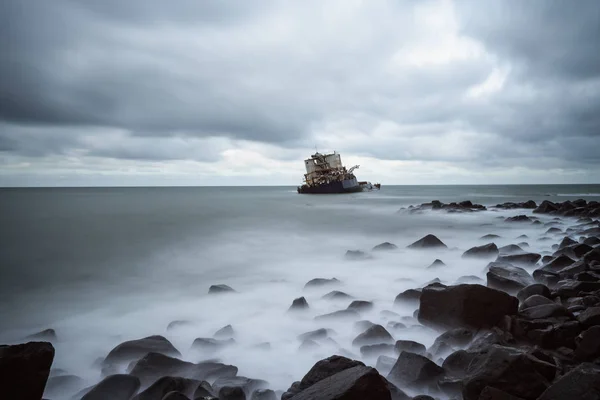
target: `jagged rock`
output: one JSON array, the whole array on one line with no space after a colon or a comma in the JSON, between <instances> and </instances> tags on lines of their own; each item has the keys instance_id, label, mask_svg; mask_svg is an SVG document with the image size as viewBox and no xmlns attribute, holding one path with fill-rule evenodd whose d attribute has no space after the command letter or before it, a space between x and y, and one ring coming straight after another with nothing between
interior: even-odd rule
<instances>
[{"instance_id":1,"label":"jagged rock","mask_svg":"<svg viewBox=\"0 0 600 400\"><path fill-rule=\"evenodd\" d=\"M227 285L223 284L219 284L217 285L213 285L209 287L209 289L208 293L210 294L214 294L229 293L236 292L234 289Z\"/></svg>"},{"instance_id":2,"label":"jagged rock","mask_svg":"<svg viewBox=\"0 0 600 400\"><path fill-rule=\"evenodd\" d=\"M226 386L222 387L218 393L219 400L246 400L246 395L243 389L239 387L235 386Z\"/></svg>"},{"instance_id":3,"label":"jagged rock","mask_svg":"<svg viewBox=\"0 0 600 400\"><path fill-rule=\"evenodd\" d=\"M562 298L577 297L583 292L590 292L600 290L600 282L591 282L572 280L563 280L558 282L554 289L556 295Z\"/></svg>"},{"instance_id":4,"label":"jagged rock","mask_svg":"<svg viewBox=\"0 0 600 400\"><path fill-rule=\"evenodd\" d=\"M279 400L276 394L273 390L267 389L259 389L255 391L254 391L252 395L251 400Z\"/></svg>"},{"instance_id":5,"label":"jagged rock","mask_svg":"<svg viewBox=\"0 0 600 400\"><path fill-rule=\"evenodd\" d=\"M66 397L82 390L85 386L85 381L81 378L75 375L64 375L52 376L52 372L45 386L44 395L45 398L53 398Z\"/></svg>"},{"instance_id":6,"label":"jagged rock","mask_svg":"<svg viewBox=\"0 0 600 400\"><path fill-rule=\"evenodd\" d=\"M423 325L448 329L460 327L464 327L477 329L495 326L506 315L513 315L517 313L518 303L517 299L503 292L480 285L473 285L463 284L441 288L428 287L423 289L421 297L418 318Z\"/></svg>"},{"instance_id":7,"label":"jagged rock","mask_svg":"<svg viewBox=\"0 0 600 400\"><path fill-rule=\"evenodd\" d=\"M391 357L384 355L380 355L377 360L376 364L376 368L382 376L383 375L387 375L391 370L396 361L396 358Z\"/></svg>"},{"instance_id":8,"label":"jagged rock","mask_svg":"<svg viewBox=\"0 0 600 400\"><path fill-rule=\"evenodd\" d=\"M345 258L349 260L363 260L370 259L373 257L372 256L360 250L347 250L345 254Z\"/></svg>"},{"instance_id":9,"label":"jagged rock","mask_svg":"<svg viewBox=\"0 0 600 400\"><path fill-rule=\"evenodd\" d=\"M499 250L495 243L488 243L488 244L480 246L473 247L462 254L462 258L489 258L498 255Z\"/></svg>"},{"instance_id":10,"label":"jagged rock","mask_svg":"<svg viewBox=\"0 0 600 400\"><path fill-rule=\"evenodd\" d=\"M348 309L354 310L359 312L363 312L371 310L374 306L372 302L368 301L354 300L348 307Z\"/></svg>"},{"instance_id":11,"label":"jagged rock","mask_svg":"<svg viewBox=\"0 0 600 400\"><path fill-rule=\"evenodd\" d=\"M11 399L36 400L41 399L48 379L55 352L54 348L50 342L29 342L28 343L13 345L0 345L0 397L7 399Z\"/></svg>"},{"instance_id":12,"label":"jagged rock","mask_svg":"<svg viewBox=\"0 0 600 400\"><path fill-rule=\"evenodd\" d=\"M373 325L354 339L352 343L355 346L362 346L367 345L378 344L383 343L390 344L394 343L394 340L390 333L381 325Z\"/></svg>"},{"instance_id":13,"label":"jagged rock","mask_svg":"<svg viewBox=\"0 0 600 400\"><path fill-rule=\"evenodd\" d=\"M600 307L590 307L580 314L577 318L581 325L585 327L590 327L596 325L600 325Z\"/></svg>"},{"instance_id":14,"label":"jagged rock","mask_svg":"<svg viewBox=\"0 0 600 400\"><path fill-rule=\"evenodd\" d=\"M140 339L127 341L120 344L111 350L104 360L103 364L107 367L113 364L118 363L130 362L139 359L149 353L158 353L170 356L176 356L180 358L181 354L164 336L156 335Z\"/></svg>"},{"instance_id":15,"label":"jagged rock","mask_svg":"<svg viewBox=\"0 0 600 400\"><path fill-rule=\"evenodd\" d=\"M402 351L392 369L387 377L392 383L403 386L405 385L409 386L418 384L422 384L431 382L444 373L443 369L432 361L421 355L404 351Z\"/></svg>"},{"instance_id":16,"label":"jagged rock","mask_svg":"<svg viewBox=\"0 0 600 400\"><path fill-rule=\"evenodd\" d=\"M555 273L541 269L537 269L533 271L532 275L535 281L546 286L554 288L560 279L559 274Z\"/></svg>"},{"instance_id":17,"label":"jagged rock","mask_svg":"<svg viewBox=\"0 0 600 400\"><path fill-rule=\"evenodd\" d=\"M304 287L305 289L324 286L329 285L337 285L341 283L337 278L333 278L329 279L325 278L315 278L306 283Z\"/></svg>"},{"instance_id":18,"label":"jagged rock","mask_svg":"<svg viewBox=\"0 0 600 400\"><path fill-rule=\"evenodd\" d=\"M505 263L530 266L534 265L541 259L541 255L536 253L519 253L521 254L500 255L496 261L501 263Z\"/></svg>"},{"instance_id":19,"label":"jagged rock","mask_svg":"<svg viewBox=\"0 0 600 400\"><path fill-rule=\"evenodd\" d=\"M372 357L379 356L385 354L394 354L394 345L381 343L381 344L366 345L360 347L360 352L363 357Z\"/></svg>"},{"instance_id":20,"label":"jagged rock","mask_svg":"<svg viewBox=\"0 0 600 400\"><path fill-rule=\"evenodd\" d=\"M214 337L218 339L223 339L230 338L234 336L234 331L232 326L231 325L227 325L215 332Z\"/></svg>"},{"instance_id":21,"label":"jagged rock","mask_svg":"<svg viewBox=\"0 0 600 400\"><path fill-rule=\"evenodd\" d=\"M341 310L326 314L320 315L315 317L315 320L319 321L320 320L330 320L337 319L350 320L354 320L360 318L360 314L357 311L349 309L344 309L346 310Z\"/></svg>"},{"instance_id":22,"label":"jagged rock","mask_svg":"<svg viewBox=\"0 0 600 400\"><path fill-rule=\"evenodd\" d=\"M28 336L25 338L34 341L47 341L52 342L57 340L57 336L55 330L53 329L48 329L44 330Z\"/></svg>"},{"instance_id":23,"label":"jagged rock","mask_svg":"<svg viewBox=\"0 0 600 400\"><path fill-rule=\"evenodd\" d=\"M512 323L511 330L515 338L539 345L543 348L555 349L561 347L574 348L575 344L575 339L581 331L579 323L563 317L564 318L556 318L538 319L516 318Z\"/></svg>"},{"instance_id":24,"label":"jagged rock","mask_svg":"<svg viewBox=\"0 0 600 400\"><path fill-rule=\"evenodd\" d=\"M533 295L539 295L547 298L551 298L551 293L549 288L544 285L539 283L535 283L527 286L519 291L516 296L520 301L523 301L529 297Z\"/></svg>"},{"instance_id":25,"label":"jagged rock","mask_svg":"<svg viewBox=\"0 0 600 400\"><path fill-rule=\"evenodd\" d=\"M293 300L293 302L288 311L298 311L305 310L309 309L309 305L304 297L300 297Z\"/></svg>"},{"instance_id":26,"label":"jagged rock","mask_svg":"<svg viewBox=\"0 0 600 400\"><path fill-rule=\"evenodd\" d=\"M447 266L446 265L442 260L438 259L436 259L433 263L428 266L427 269L443 267L443 266Z\"/></svg>"},{"instance_id":27,"label":"jagged rock","mask_svg":"<svg viewBox=\"0 0 600 400\"><path fill-rule=\"evenodd\" d=\"M469 352L485 352L490 346L495 345L509 346L515 343L514 337L508 332L496 327L495 327L488 331L479 331L475 336L467 348Z\"/></svg>"},{"instance_id":28,"label":"jagged rock","mask_svg":"<svg viewBox=\"0 0 600 400\"><path fill-rule=\"evenodd\" d=\"M522 253L525 251L519 246L514 244L510 244L502 247L498 249L499 254L506 255L508 255Z\"/></svg>"},{"instance_id":29,"label":"jagged rock","mask_svg":"<svg viewBox=\"0 0 600 400\"><path fill-rule=\"evenodd\" d=\"M344 292L338 291L332 291L322 296L323 299L332 300L346 300L351 299L354 297Z\"/></svg>"},{"instance_id":30,"label":"jagged rock","mask_svg":"<svg viewBox=\"0 0 600 400\"><path fill-rule=\"evenodd\" d=\"M408 246L408 248L414 249L435 248L448 248L442 241L432 234L429 234Z\"/></svg>"},{"instance_id":31,"label":"jagged rock","mask_svg":"<svg viewBox=\"0 0 600 400\"><path fill-rule=\"evenodd\" d=\"M492 265L486 274L487 280L487 286L492 288L506 291L510 293L514 293L534 283L534 279L527 271L522 268L508 265Z\"/></svg>"},{"instance_id":32,"label":"jagged rock","mask_svg":"<svg viewBox=\"0 0 600 400\"><path fill-rule=\"evenodd\" d=\"M394 305L409 304L418 304L421 294L421 290L417 289L409 289L397 295L394 301Z\"/></svg>"},{"instance_id":33,"label":"jagged rock","mask_svg":"<svg viewBox=\"0 0 600 400\"><path fill-rule=\"evenodd\" d=\"M191 396L196 388L197 383L193 380L177 377L166 376L159 379L145 390L137 395L131 400L154 400L161 399L169 393L172 392L179 392L187 396Z\"/></svg>"},{"instance_id":34,"label":"jagged rock","mask_svg":"<svg viewBox=\"0 0 600 400\"><path fill-rule=\"evenodd\" d=\"M505 219L505 222L532 222L532 221L528 216L524 215L516 215L518 216L509 217Z\"/></svg>"},{"instance_id":35,"label":"jagged rock","mask_svg":"<svg viewBox=\"0 0 600 400\"><path fill-rule=\"evenodd\" d=\"M414 341L408 340L398 340L395 344L394 348L397 354L399 354L404 351L421 355L425 355L426 351L426 347L422 344Z\"/></svg>"},{"instance_id":36,"label":"jagged rock","mask_svg":"<svg viewBox=\"0 0 600 400\"><path fill-rule=\"evenodd\" d=\"M577 346L574 354L577 360L582 361L592 361L595 359L600 357L600 325L596 325L589 328L580 334L577 340Z\"/></svg>"},{"instance_id":37,"label":"jagged rock","mask_svg":"<svg viewBox=\"0 0 600 400\"><path fill-rule=\"evenodd\" d=\"M120 374L116 374L105 378L82 397L81 400L104 400L108 399L115 400L129 400L138 390L140 386L140 380L135 376Z\"/></svg>"},{"instance_id":38,"label":"jagged rock","mask_svg":"<svg viewBox=\"0 0 600 400\"><path fill-rule=\"evenodd\" d=\"M327 338L329 334L329 330L328 330L324 328L323 328L318 329L313 331L307 332L298 336L298 340L302 341L307 340L319 340Z\"/></svg>"},{"instance_id":39,"label":"jagged rock","mask_svg":"<svg viewBox=\"0 0 600 400\"><path fill-rule=\"evenodd\" d=\"M592 364L581 364L560 378L555 382L544 392L540 395L539 400L559 400L572 399L591 400L600 398L600 368Z\"/></svg>"},{"instance_id":40,"label":"jagged rock","mask_svg":"<svg viewBox=\"0 0 600 400\"><path fill-rule=\"evenodd\" d=\"M388 242L383 242L385 243L382 243L373 247L372 251L392 250L394 250L398 248L396 245Z\"/></svg>"},{"instance_id":41,"label":"jagged rock","mask_svg":"<svg viewBox=\"0 0 600 400\"><path fill-rule=\"evenodd\" d=\"M527 308L534 307L542 305L551 304L553 305L557 303L555 303L550 299L546 297L539 295L532 295L523 301L521 305L519 306L519 310L523 310Z\"/></svg>"},{"instance_id":42,"label":"jagged rock","mask_svg":"<svg viewBox=\"0 0 600 400\"><path fill-rule=\"evenodd\" d=\"M568 237L564 237L562 241L561 241L559 245L559 249L560 249L573 245L577 244L577 242L567 236Z\"/></svg>"},{"instance_id":43,"label":"jagged rock","mask_svg":"<svg viewBox=\"0 0 600 400\"><path fill-rule=\"evenodd\" d=\"M196 338L192 344L192 348L198 350L209 352L214 352L226 347L235 343L235 340L231 338L229 339L222 339L222 340L210 338Z\"/></svg>"}]
</instances>

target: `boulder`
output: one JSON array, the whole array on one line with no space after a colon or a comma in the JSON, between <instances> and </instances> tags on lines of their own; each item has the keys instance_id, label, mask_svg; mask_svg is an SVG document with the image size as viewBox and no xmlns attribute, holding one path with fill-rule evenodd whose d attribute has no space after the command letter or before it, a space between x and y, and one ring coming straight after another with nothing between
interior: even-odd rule
<instances>
[{"instance_id":1,"label":"boulder","mask_svg":"<svg viewBox=\"0 0 600 400\"><path fill-rule=\"evenodd\" d=\"M421 289L409 289L397 295L394 301L394 305L409 304L418 304L420 299L421 293Z\"/></svg>"},{"instance_id":2,"label":"boulder","mask_svg":"<svg viewBox=\"0 0 600 400\"><path fill-rule=\"evenodd\" d=\"M164 400L190 400L187 396L180 392L174 391L168 393L161 399ZM215 397L210 396L212 397L205 398L207 397L195 399L196 400L219 400Z\"/></svg>"},{"instance_id":3,"label":"boulder","mask_svg":"<svg viewBox=\"0 0 600 400\"><path fill-rule=\"evenodd\" d=\"M514 244L510 244L502 247L498 249L499 254L505 255L516 254L524 252L524 250L519 246Z\"/></svg>"},{"instance_id":4,"label":"boulder","mask_svg":"<svg viewBox=\"0 0 600 400\"><path fill-rule=\"evenodd\" d=\"M492 265L486 274L487 280L487 286L496 289L503 290L510 293L515 293L524 288L534 283L534 279L527 271L522 268L508 265Z\"/></svg>"},{"instance_id":5,"label":"boulder","mask_svg":"<svg viewBox=\"0 0 600 400\"><path fill-rule=\"evenodd\" d=\"M464 284L442 288L425 287L421 294L418 321L427 326L448 329L463 327L476 329L492 327L499 323L505 315L516 315L518 306L518 300L504 292L478 285Z\"/></svg>"},{"instance_id":6,"label":"boulder","mask_svg":"<svg viewBox=\"0 0 600 400\"><path fill-rule=\"evenodd\" d=\"M579 314L577 318L581 325L585 327L589 327L597 325L600 325L600 306L592 307L588 308L583 312Z\"/></svg>"},{"instance_id":7,"label":"boulder","mask_svg":"<svg viewBox=\"0 0 600 400\"><path fill-rule=\"evenodd\" d=\"M592 247L596 246L600 244L600 238L593 236L585 239L584 238L583 244L585 244Z\"/></svg>"},{"instance_id":8,"label":"boulder","mask_svg":"<svg viewBox=\"0 0 600 400\"><path fill-rule=\"evenodd\" d=\"M232 388L241 388L246 397L250 397L253 392L258 389L262 389L267 388L268 382L258 379L254 379L241 376L236 376L232 377L221 377L216 380L212 385L213 391L219 394L219 398L222 389L227 387Z\"/></svg>"},{"instance_id":9,"label":"boulder","mask_svg":"<svg viewBox=\"0 0 600 400\"><path fill-rule=\"evenodd\" d=\"M231 325L227 325L222 328L218 330L217 330L213 336L218 339L225 339L230 338L234 336L234 331L232 326Z\"/></svg>"},{"instance_id":10,"label":"boulder","mask_svg":"<svg viewBox=\"0 0 600 400\"><path fill-rule=\"evenodd\" d=\"M595 359L600 358L600 325L595 325L582 332L577 339L577 346L574 354L576 359L580 361L592 361Z\"/></svg>"},{"instance_id":11,"label":"boulder","mask_svg":"<svg viewBox=\"0 0 600 400\"><path fill-rule=\"evenodd\" d=\"M325 278L315 278L306 283L304 287L305 289L325 286L332 285L337 285L341 283L337 278L333 278L329 279Z\"/></svg>"},{"instance_id":12,"label":"boulder","mask_svg":"<svg viewBox=\"0 0 600 400\"><path fill-rule=\"evenodd\" d=\"M495 345L509 346L515 343L514 338L511 333L496 327L495 327L490 330L479 331L475 336L467 348L469 352L485 352L490 346Z\"/></svg>"},{"instance_id":13,"label":"boulder","mask_svg":"<svg viewBox=\"0 0 600 400\"><path fill-rule=\"evenodd\" d=\"M539 400L559 400L572 399L591 400L600 398L600 367L592 364L585 363L578 366L557 380L540 395Z\"/></svg>"},{"instance_id":14,"label":"boulder","mask_svg":"<svg viewBox=\"0 0 600 400\"><path fill-rule=\"evenodd\" d=\"M50 342L29 342L28 343L13 345L0 345L0 397L7 399L37 400L41 399L48 379L55 352L54 348Z\"/></svg>"},{"instance_id":15,"label":"boulder","mask_svg":"<svg viewBox=\"0 0 600 400\"><path fill-rule=\"evenodd\" d=\"M583 292L590 292L600 290L600 282L592 282L572 280L566 279L558 282L554 288L554 292L556 296L563 298L575 297L579 296Z\"/></svg>"},{"instance_id":16,"label":"boulder","mask_svg":"<svg viewBox=\"0 0 600 400\"><path fill-rule=\"evenodd\" d=\"M305 298L306 297L302 297L294 299L292 304L289 308L288 311L301 311L309 309L309 306Z\"/></svg>"},{"instance_id":17,"label":"boulder","mask_svg":"<svg viewBox=\"0 0 600 400\"><path fill-rule=\"evenodd\" d=\"M357 311L349 309L344 309L346 310L341 310L330 313L317 316L314 319L318 321L327 320L355 320L361 317Z\"/></svg>"},{"instance_id":18,"label":"boulder","mask_svg":"<svg viewBox=\"0 0 600 400\"><path fill-rule=\"evenodd\" d=\"M547 298L551 298L551 293L549 288L542 284L538 283L534 283L522 289L517 293L516 297L521 301L523 301L529 297L533 295L539 295Z\"/></svg>"},{"instance_id":19,"label":"boulder","mask_svg":"<svg viewBox=\"0 0 600 400\"><path fill-rule=\"evenodd\" d=\"M501 390L494 388L490 386L486 386L481 393L478 400L525 400L520 397L514 396L507 393Z\"/></svg>"},{"instance_id":20,"label":"boulder","mask_svg":"<svg viewBox=\"0 0 600 400\"><path fill-rule=\"evenodd\" d=\"M394 348L397 354L399 354L404 351L421 355L425 355L426 351L426 347L422 344L414 341L408 340L398 340L395 344Z\"/></svg>"},{"instance_id":21,"label":"boulder","mask_svg":"<svg viewBox=\"0 0 600 400\"><path fill-rule=\"evenodd\" d=\"M380 344L366 345L360 347L360 352L363 357L377 357L384 354L390 354L390 355L394 353L394 345L390 344L385 344Z\"/></svg>"},{"instance_id":22,"label":"boulder","mask_svg":"<svg viewBox=\"0 0 600 400\"><path fill-rule=\"evenodd\" d=\"M466 347L473 340L473 332L468 329L462 328L454 328L438 336L432 345L429 350L430 353L436 356L444 357L458 349Z\"/></svg>"},{"instance_id":23,"label":"boulder","mask_svg":"<svg viewBox=\"0 0 600 400\"><path fill-rule=\"evenodd\" d=\"M220 284L216 285L210 285L208 293L211 294L216 294L229 293L236 292L234 289L227 285L223 284Z\"/></svg>"},{"instance_id":24,"label":"boulder","mask_svg":"<svg viewBox=\"0 0 600 400\"><path fill-rule=\"evenodd\" d=\"M373 247L372 251L373 251L394 250L398 248L396 245L388 242L383 242L385 243L382 243Z\"/></svg>"},{"instance_id":25,"label":"boulder","mask_svg":"<svg viewBox=\"0 0 600 400\"><path fill-rule=\"evenodd\" d=\"M559 249L560 249L573 245L577 244L577 242L569 237L567 236L563 238L559 245Z\"/></svg>"},{"instance_id":26,"label":"boulder","mask_svg":"<svg viewBox=\"0 0 600 400\"><path fill-rule=\"evenodd\" d=\"M520 304L519 309L519 310L523 310L532 307L534 307L542 305L552 304L552 305L556 304L555 302L548 298L540 295L532 295L526 299Z\"/></svg>"},{"instance_id":27,"label":"boulder","mask_svg":"<svg viewBox=\"0 0 600 400\"><path fill-rule=\"evenodd\" d=\"M463 253L462 256L464 258L489 258L497 256L499 251L495 243L488 243L488 244L480 246L473 247Z\"/></svg>"},{"instance_id":28,"label":"boulder","mask_svg":"<svg viewBox=\"0 0 600 400\"><path fill-rule=\"evenodd\" d=\"M254 391L252 395L251 400L279 400L276 394L273 390L267 389L259 389L255 391Z\"/></svg>"},{"instance_id":29,"label":"boulder","mask_svg":"<svg viewBox=\"0 0 600 400\"><path fill-rule=\"evenodd\" d=\"M564 306L554 303L549 304L543 304L526 308L521 311L518 315L531 319L542 319L567 316L565 317L571 317L572 315Z\"/></svg>"},{"instance_id":30,"label":"boulder","mask_svg":"<svg viewBox=\"0 0 600 400\"><path fill-rule=\"evenodd\" d=\"M199 350L205 352L215 352L220 350L225 347L229 346L235 343L235 341L233 338L225 339L201 338L196 338L192 344L192 349Z\"/></svg>"},{"instance_id":31,"label":"boulder","mask_svg":"<svg viewBox=\"0 0 600 400\"><path fill-rule=\"evenodd\" d=\"M518 216L509 217L505 219L505 222L532 222L532 219L525 215L516 215Z\"/></svg>"},{"instance_id":32,"label":"boulder","mask_svg":"<svg viewBox=\"0 0 600 400\"><path fill-rule=\"evenodd\" d=\"M435 248L448 248L439 238L431 234L429 234L408 246L408 248L414 249Z\"/></svg>"},{"instance_id":33,"label":"boulder","mask_svg":"<svg viewBox=\"0 0 600 400\"><path fill-rule=\"evenodd\" d=\"M118 363L130 362L139 359L149 353L158 353L170 356L176 356L180 358L181 354L164 336L156 335L140 339L123 342L111 350L103 362L104 366L109 366Z\"/></svg>"},{"instance_id":34,"label":"boulder","mask_svg":"<svg viewBox=\"0 0 600 400\"><path fill-rule=\"evenodd\" d=\"M140 380L135 376L120 374L115 374L105 378L84 395L80 400L104 400L108 399L115 400L129 400L132 396L136 394L140 386Z\"/></svg>"},{"instance_id":35,"label":"boulder","mask_svg":"<svg viewBox=\"0 0 600 400\"><path fill-rule=\"evenodd\" d=\"M374 306L372 302L368 301L354 300L348 307L348 309L357 311L358 312L365 312L371 310Z\"/></svg>"},{"instance_id":36,"label":"boulder","mask_svg":"<svg viewBox=\"0 0 600 400\"><path fill-rule=\"evenodd\" d=\"M194 392L192 399L196 399L200 397L214 397L215 395L214 391L212 387L208 382L204 381L202 381L197 387Z\"/></svg>"},{"instance_id":37,"label":"boulder","mask_svg":"<svg viewBox=\"0 0 600 400\"><path fill-rule=\"evenodd\" d=\"M365 331L357 336L352 342L353 346L360 346L378 344L385 343L390 344L394 343L394 340L390 333L381 325L373 325Z\"/></svg>"},{"instance_id":38,"label":"boulder","mask_svg":"<svg viewBox=\"0 0 600 400\"><path fill-rule=\"evenodd\" d=\"M339 291L332 291L322 296L323 299L332 300L345 300L352 299L353 297L346 293Z\"/></svg>"},{"instance_id":39,"label":"boulder","mask_svg":"<svg viewBox=\"0 0 600 400\"><path fill-rule=\"evenodd\" d=\"M424 356L417 354L404 351L400 353L396 362L387 377L391 382L400 386L412 386L430 383L434 381L445 372L442 368Z\"/></svg>"},{"instance_id":40,"label":"boulder","mask_svg":"<svg viewBox=\"0 0 600 400\"><path fill-rule=\"evenodd\" d=\"M542 268L544 270L553 272L557 272L573 264L575 261L569 257L565 255L560 255L554 258L549 262L545 264Z\"/></svg>"},{"instance_id":41,"label":"boulder","mask_svg":"<svg viewBox=\"0 0 600 400\"><path fill-rule=\"evenodd\" d=\"M324 328L321 328L316 330L307 332L302 334L298 336L298 340L302 341L307 340L320 340L325 339L327 338L329 334L329 330Z\"/></svg>"},{"instance_id":42,"label":"boulder","mask_svg":"<svg viewBox=\"0 0 600 400\"><path fill-rule=\"evenodd\" d=\"M198 383L193 380L177 377L166 376L159 379L145 390L134 397L132 400L154 400L163 399L164 396L171 392L179 392L187 396L192 396Z\"/></svg>"},{"instance_id":43,"label":"boulder","mask_svg":"<svg viewBox=\"0 0 600 400\"><path fill-rule=\"evenodd\" d=\"M52 342L57 340L57 336L55 330L53 329L47 329L30 335L25 338L31 341L45 341Z\"/></svg>"},{"instance_id":44,"label":"boulder","mask_svg":"<svg viewBox=\"0 0 600 400\"><path fill-rule=\"evenodd\" d=\"M537 208L533 210L533 213L538 213L547 214L558 210L559 208L556 204L547 200L544 200Z\"/></svg>"},{"instance_id":45,"label":"boulder","mask_svg":"<svg viewBox=\"0 0 600 400\"><path fill-rule=\"evenodd\" d=\"M496 261L502 263L507 263L512 264L529 266L534 265L541 259L541 255L536 253L519 253L521 254L500 255Z\"/></svg>"},{"instance_id":46,"label":"boulder","mask_svg":"<svg viewBox=\"0 0 600 400\"><path fill-rule=\"evenodd\" d=\"M596 261L600 262L600 247L598 247L586 253L583 257L583 261L584 261L588 264L592 264L592 261Z\"/></svg>"},{"instance_id":47,"label":"boulder","mask_svg":"<svg viewBox=\"0 0 600 400\"><path fill-rule=\"evenodd\" d=\"M361 320L354 323L354 328L357 330L362 332L365 331L376 324L368 320Z\"/></svg>"},{"instance_id":48,"label":"boulder","mask_svg":"<svg viewBox=\"0 0 600 400\"><path fill-rule=\"evenodd\" d=\"M299 351L305 352L306 351L312 351L317 349L320 347L318 343L313 340L309 339L305 339L301 344L299 347Z\"/></svg>"},{"instance_id":49,"label":"boulder","mask_svg":"<svg viewBox=\"0 0 600 400\"><path fill-rule=\"evenodd\" d=\"M501 238L501 236L494 234L487 234L481 237L480 236L480 240L491 240Z\"/></svg>"},{"instance_id":50,"label":"boulder","mask_svg":"<svg viewBox=\"0 0 600 400\"><path fill-rule=\"evenodd\" d=\"M544 233L547 234L555 234L562 233L562 230L556 227L551 227Z\"/></svg>"},{"instance_id":51,"label":"boulder","mask_svg":"<svg viewBox=\"0 0 600 400\"><path fill-rule=\"evenodd\" d=\"M243 389L239 387L233 386L226 386L221 388L218 392L218 396L219 400L246 400L246 395Z\"/></svg>"},{"instance_id":52,"label":"boulder","mask_svg":"<svg viewBox=\"0 0 600 400\"><path fill-rule=\"evenodd\" d=\"M446 265L442 260L438 259L435 259L433 263L428 266L427 269L437 268L446 266Z\"/></svg>"}]
</instances>

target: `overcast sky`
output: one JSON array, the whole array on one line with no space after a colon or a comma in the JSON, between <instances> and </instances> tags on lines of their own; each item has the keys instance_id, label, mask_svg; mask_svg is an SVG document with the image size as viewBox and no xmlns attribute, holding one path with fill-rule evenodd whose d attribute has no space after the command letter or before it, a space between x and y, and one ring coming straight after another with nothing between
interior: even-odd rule
<instances>
[{"instance_id":1,"label":"overcast sky","mask_svg":"<svg viewBox=\"0 0 600 400\"><path fill-rule=\"evenodd\" d=\"M0 0L0 186L143 185L301 185L304 159L315 151L339 151L346 166L360 164L357 178L389 184L600 183L600 1L504 0L493 1L277 0Z\"/></svg>"}]
</instances>

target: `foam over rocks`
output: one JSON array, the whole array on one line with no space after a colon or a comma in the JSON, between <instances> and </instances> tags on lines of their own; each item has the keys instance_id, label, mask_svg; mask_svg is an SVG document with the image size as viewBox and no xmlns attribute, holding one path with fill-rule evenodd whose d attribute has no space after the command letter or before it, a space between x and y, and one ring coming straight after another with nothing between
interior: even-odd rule
<instances>
[{"instance_id":1,"label":"foam over rocks","mask_svg":"<svg viewBox=\"0 0 600 400\"><path fill-rule=\"evenodd\" d=\"M243 254L218 248L214 253L232 263L247 257L259 257L264 263L256 273L216 274L211 281L202 280L193 294L171 308L168 297L152 308L145 305L116 321L130 328L105 336L97 347L94 329L77 326L82 320L61 324L59 320L19 334L0 348L0 398L68 400L113 399L134 400L193 399L315 400L526 399L600 398L600 205L595 201L571 200L560 203L524 201L485 206L466 201L445 203L434 201L386 215L386 219L397 218L403 223L372 236L344 236L348 243L334 237L321 236L306 259L297 259L280 268L290 247L282 240L257 250L262 241L252 241ZM515 245L526 235L529 247ZM90 336L79 342L70 339L86 333ZM45 337L54 343L27 341ZM131 328L137 320L144 329ZM561 225L548 234L549 226Z\"/></svg>"}]
</instances>

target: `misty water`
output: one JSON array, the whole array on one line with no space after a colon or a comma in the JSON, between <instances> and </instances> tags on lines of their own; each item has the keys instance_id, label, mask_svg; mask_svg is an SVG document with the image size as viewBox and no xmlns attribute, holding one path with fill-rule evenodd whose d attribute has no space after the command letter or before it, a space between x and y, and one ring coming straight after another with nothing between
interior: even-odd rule
<instances>
[{"instance_id":1,"label":"misty water","mask_svg":"<svg viewBox=\"0 0 600 400\"><path fill-rule=\"evenodd\" d=\"M414 307L397 307L393 305L396 294L438 278L445 284L455 284L462 276L476 276L485 280L486 260L461 259L464 250L490 242L479 238L486 234L497 234L502 238L492 240L499 246L528 242L526 250L548 255L557 239L545 233L549 227L506 223L504 218L519 214L531 214L531 210L493 210L455 214L434 211L415 215L399 209L436 199L446 202L468 200L488 206L508 201L564 201L570 199L600 200L600 185L538 186L383 186L381 191L344 195L314 196L297 194L294 187L210 188L126 188L0 189L0 343L26 342L25 336L50 327L57 331L56 354L53 366L84 378L89 385L102 379L95 360L105 357L112 348L123 341L153 335L165 335L189 362L213 359L239 367L239 375L268 380L272 389L284 390L305 374L316 361L334 354L351 356L375 367L376 359L364 358L351 342L360 332L351 320L314 320L315 316L347 308L351 300L332 301L321 297L332 290L342 290L357 299L375 302L373 310L361 313L361 318L386 326L391 321L402 321L408 328L390 331L395 339L415 340L429 347L439 333L420 326L413 317ZM231 323L236 343L216 353L201 353L190 349L195 337L212 337L217 330ZM300 349L299 334L320 328L332 328L331 340L322 340L318 349ZM398 250L372 253L373 259L352 261L343 257L348 249L370 252L372 247L385 241L398 245ZM407 250L406 246L432 232L449 247L444 250ZM305 290L304 286L310 279L334 277L342 282L338 285ZM293 299L304 295L311 309L304 313L287 313ZM208 287L214 284L228 284L236 293L209 296ZM167 331L168 323L179 319L190 322ZM442 259L446 267L426 269L436 259ZM562 218L561 230L576 221ZM542 222L550 222L553 216L539 215ZM270 350L256 346L269 341Z\"/></svg>"}]
</instances>

